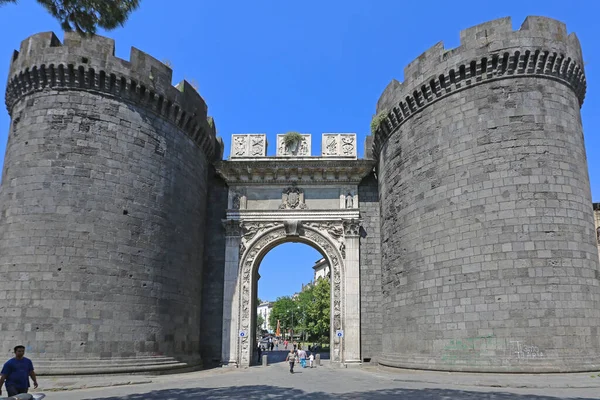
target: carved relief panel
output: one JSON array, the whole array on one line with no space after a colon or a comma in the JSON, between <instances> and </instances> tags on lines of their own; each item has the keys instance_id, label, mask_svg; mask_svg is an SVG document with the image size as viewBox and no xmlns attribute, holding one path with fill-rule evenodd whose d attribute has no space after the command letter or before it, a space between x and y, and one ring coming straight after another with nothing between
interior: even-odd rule
<instances>
[{"instance_id":1,"label":"carved relief panel","mask_svg":"<svg viewBox=\"0 0 600 400\"><path fill-rule=\"evenodd\" d=\"M246 188L239 188L233 187L229 189L228 200L228 209L237 210L243 210L247 208L247 201Z\"/></svg>"},{"instance_id":2,"label":"carved relief panel","mask_svg":"<svg viewBox=\"0 0 600 400\"><path fill-rule=\"evenodd\" d=\"M267 149L267 144L266 134L234 134L232 137L230 159L239 158L247 158L266 157Z\"/></svg>"},{"instance_id":3,"label":"carved relief panel","mask_svg":"<svg viewBox=\"0 0 600 400\"><path fill-rule=\"evenodd\" d=\"M350 157L357 158L356 134L352 133L324 133L322 136L322 157Z\"/></svg>"},{"instance_id":4,"label":"carved relief panel","mask_svg":"<svg viewBox=\"0 0 600 400\"><path fill-rule=\"evenodd\" d=\"M306 209L307 207L305 203L304 194L303 190L295 186L291 186L283 190L282 195L282 202L278 209Z\"/></svg>"},{"instance_id":5,"label":"carved relief panel","mask_svg":"<svg viewBox=\"0 0 600 400\"><path fill-rule=\"evenodd\" d=\"M286 146L284 142L284 134L277 134L277 156L289 156L306 157L311 156L311 134L302 134L302 140L298 143L294 145L290 146Z\"/></svg>"}]
</instances>

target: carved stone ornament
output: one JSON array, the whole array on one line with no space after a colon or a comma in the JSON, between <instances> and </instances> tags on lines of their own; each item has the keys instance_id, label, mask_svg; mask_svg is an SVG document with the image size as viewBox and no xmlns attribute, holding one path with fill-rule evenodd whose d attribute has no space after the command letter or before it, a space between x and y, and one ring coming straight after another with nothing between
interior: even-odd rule
<instances>
[{"instance_id":1,"label":"carved stone ornament","mask_svg":"<svg viewBox=\"0 0 600 400\"><path fill-rule=\"evenodd\" d=\"M235 193L233 196L232 201L232 209L240 210L240 201L241 197L239 193Z\"/></svg>"},{"instance_id":2,"label":"carved stone ornament","mask_svg":"<svg viewBox=\"0 0 600 400\"><path fill-rule=\"evenodd\" d=\"M248 137L246 136L235 136L234 139L234 154L237 156L242 156L246 155L247 143Z\"/></svg>"},{"instance_id":3,"label":"carved stone ornament","mask_svg":"<svg viewBox=\"0 0 600 400\"><path fill-rule=\"evenodd\" d=\"M261 253L271 246L273 242L278 242L285 238L288 234L295 224L287 222L284 226L274 223L276 227L272 227L265 229L260 229L260 233L257 237L249 246L244 255L240 260L241 272L240 330L249 330L251 326L251 293L253 270L259 267L255 263L260 257ZM342 257L335 245L320 232L316 231L312 227L308 229L297 229L298 234L325 254L330 263L332 276L332 295L333 299L332 322L334 331L342 328L341 283ZM247 336L240 339L241 359L241 365L250 365L251 347L250 338ZM341 362L341 341L334 341L331 355L332 361Z\"/></svg>"},{"instance_id":4,"label":"carved stone ornament","mask_svg":"<svg viewBox=\"0 0 600 400\"><path fill-rule=\"evenodd\" d=\"M301 234L299 233L301 226L301 222L297 220L288 220L284 221L284 226L286 231L286 235L289 236L298 236Z\"/></svg>"},{"instance_id":5,"label":"carved stone ornament","mask_svg":"<svg viewBox=\"0 0 600 400\"><path fill-rule=\"evenodd\" d=\"M346 236L358 236L360 232L360 221L355 219L350 219L352 220L344 220L343 223L344 228L344 232Z\"/></svg>"},{"instance_id":6,"label":"carved stone ornament","mask_svg":"<svg viewBox=\"0 0 600 400\"><path fill-rule=\"evenodd\" d=\"M240 225L240 221L238 220L232 220L226 219L228 220L222 220L222 224L225 229L225 235L228 236L239 236L241 231Z\"/></svg>"},{"instance_id":7,"label":"carved stone ornament","mask_svg":"<svg viewBox=\"0 0 600 400\"><path fill-rule=\"evenodd\" d=\"M304 192L299 188L295 186L291 186L283 190L282 195L282 202L278 209L306 209L307 207L304 201Z\"/></svg>"},{"instance_id":8,"label":"carved stone ornament","mask_svg":"<svg viewBox=\"0 0 600 400\"><path fill-rule=\"evenodd\" d=\"M251 144L250 142L250 147L251 155L254 157L258 156L262 156L264 151L264 144L265 138L261 136L250 136Z\"/></svg>"},{"instance_id":9,"label":"carved stone ornament","mask_svg":"<svg viewBox=\"0 0 600 400\"><path fill-rule=\"evenodd\" d=\"M345 155L354 155L355 153L355 136L342 135L341 138L341 143L342 154Z\"/></svg>"}]
</instances>

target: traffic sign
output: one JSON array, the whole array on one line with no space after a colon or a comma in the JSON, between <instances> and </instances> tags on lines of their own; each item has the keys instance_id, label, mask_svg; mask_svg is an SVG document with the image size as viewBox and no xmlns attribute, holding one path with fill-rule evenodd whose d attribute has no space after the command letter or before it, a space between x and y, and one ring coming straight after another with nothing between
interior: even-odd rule
<instances>
[{"instance_id":1,"label":"traffic sign","mask_svg":"<svg viewBox=\"0 0 600 400\"><path fill-rule=\"evenodd\" d=\"M342 330L336 330L336 335L338 338L342 338L344 335L344 331Z\"/></svg>"},{"instance_id":2,"label":"traffic sign","mask_svg":"<svg viewBox=\"0 0 600 400\"><path fill-rule=\"evenodd\" d=\"M243 337L242 338L247 336L247 335L246 331L242 330L240 330L239 333L239 337Z\"/></svg>"}]
</instances>

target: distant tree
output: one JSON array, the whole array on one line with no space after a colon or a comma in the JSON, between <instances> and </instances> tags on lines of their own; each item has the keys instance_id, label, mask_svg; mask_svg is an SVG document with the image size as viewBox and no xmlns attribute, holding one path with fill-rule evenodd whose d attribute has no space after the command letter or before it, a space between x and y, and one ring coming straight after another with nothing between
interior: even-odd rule
<instances>
[{"instance_id":1,"label":"distant tree","mask_svg":"<svg viewBox=\"0 0 600 400\"><path fill-rule=\"evenodd\" d=\"M258 314L256 320L256 331L259 336L262 331L262 326L265 321L265 320L263 316L264 315Z\"/></svg>"},{"instance_id":2,"label":"distant tree","mask_svg":"<svg viewBox=\"0 0 600 400\"><path fill-rule=\"evenodd\" d=\"M108 31L124 24L130 13L138 7L140 0L38 0L36 1L46 8L51 15L60 21L62 30L69 32L74 30L82 34L94 34L98 26ZM17 3L17 0L0 0L0 6L9 3Z\"/></svg>"},{"instance_id":3,"label":"distant tree","mask_svg":"<svg viewBox=\"0 0 600 400\"><path fill-rule=\"evenodd\" d=\"M330 334L330 283L329 279L318 279L315 283L300 293L298 297L298 303L300 311L300 328L307 333L312 340L316 340L322 342L328 342Z\"/></svg>"},{"instance_id":4,"label":"distant tree","mask_svg":"<svg viewBox=\"0 0 600 400\"><path fill-rule=\"evenodd\" d=\"M275 327L277 326L277 322L279 319L281 328L288 330L292 328L292 310L296 310L297 306L295 302L290 296L278 297L274 303L269 319L270 326ZM294 317L297 318L298 314L295 314ZM297 319L293 322L296 323Z\"/></svg>"}]
</instances>

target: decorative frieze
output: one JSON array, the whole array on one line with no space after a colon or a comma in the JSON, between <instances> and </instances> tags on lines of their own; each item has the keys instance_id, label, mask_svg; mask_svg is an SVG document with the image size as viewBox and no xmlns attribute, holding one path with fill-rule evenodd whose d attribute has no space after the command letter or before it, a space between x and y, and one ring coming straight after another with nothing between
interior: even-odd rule
<instances>
[{"instance_id":1,"label":"decorative frieze","mask_svg":"<svg viewBox=\"0 0 600 400\"><path fill-rule=\"evenodd\" d=\"M272 158L264 160L259 159L250 161L243 160L220 161L215 164L218 174L230 185L265 184L278 183L282 181L304 183L312 185L319 183L353 185L357 184L372 171L376 162L372 160L352 160L319 158L307 159L276 159Z\"/></svg>"},{"instance_id":2,"label":"decorative frieze","mask_svg":"<svg viewBox=\"0 0 600 400\"><path fill-rule=\"evenodd\" d=\"M357 141L355 133L324 133L322 136L322 148L321 157L348 157L357 158L357 147L356 145Z\"/></svg>"},{"instance_id":3,"label":"decorative frieze","mask_svg":"<svg viewBox=\"0 0 600 400\"><path fill-rule=\"evenodd\" d=\"M232 137L230 159L239 158L249 158L266 157L267 149L267 144L266 134L234 134Z\"/></svg>"}]
</instances>

